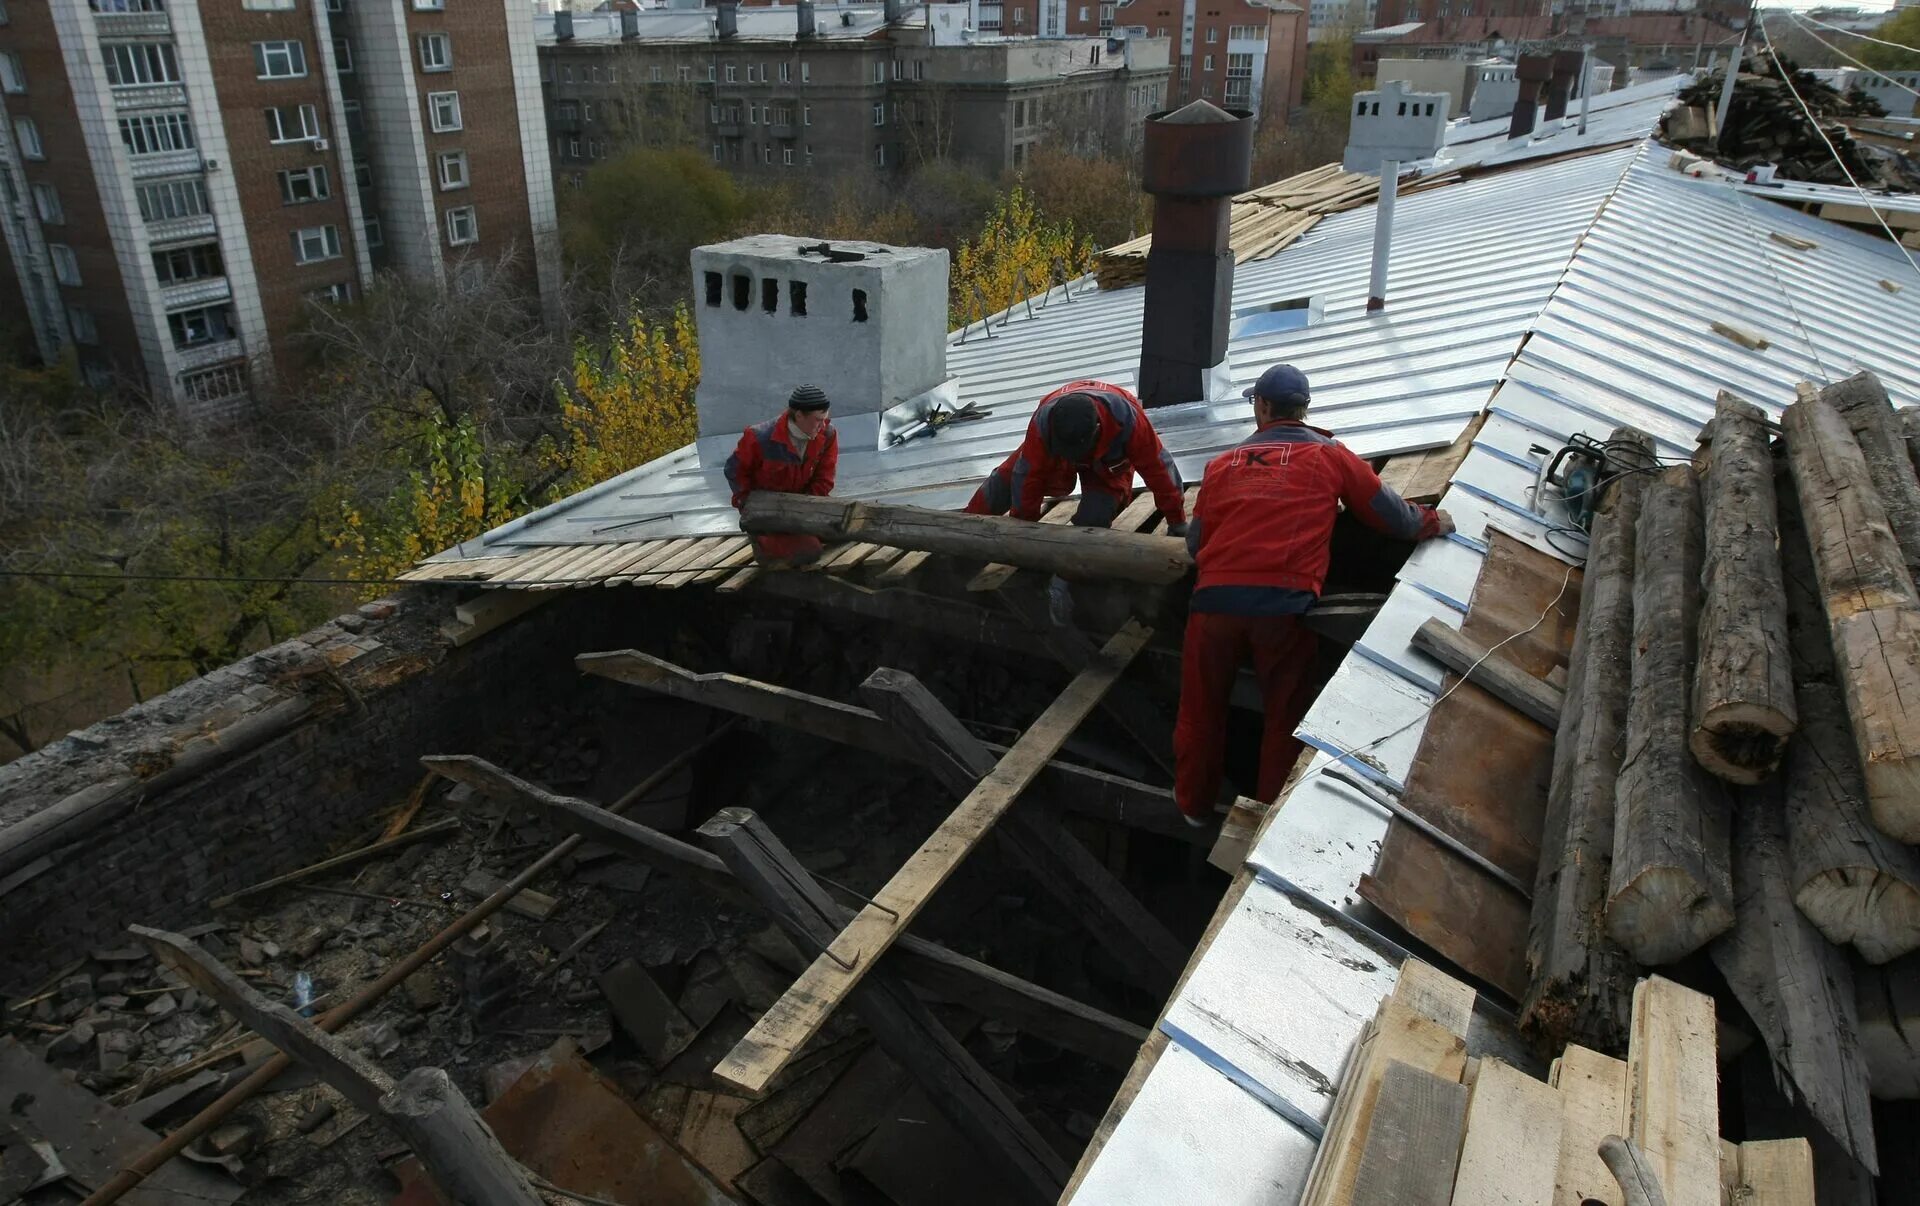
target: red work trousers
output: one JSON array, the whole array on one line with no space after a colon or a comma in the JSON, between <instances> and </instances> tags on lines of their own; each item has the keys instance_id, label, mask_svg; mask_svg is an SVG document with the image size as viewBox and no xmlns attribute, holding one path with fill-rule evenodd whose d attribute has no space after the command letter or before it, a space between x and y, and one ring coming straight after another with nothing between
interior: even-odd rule
<instances>
[{"instance_id":1,"label":"red work trousers","mask_svg":"<svg viewBox=\"0 0 1920 1206\"><path fill-rule=\"evenodd\" d=\"M1228 712L1232 688L1240 666L1251 658L1263 696L1264 724L1258 785L1259 798L1268 802L1278 795L1302 747L1293 735L1308 704L1304 687L1315 659L1318 637L1295 616L1249 616L1195 612L1188 616L1183 652L1183 679L1174 740L1176 763L1175 799L1183 814L1200 820L1212 817L1223 779Z\"/></svg>"}]
</instances>

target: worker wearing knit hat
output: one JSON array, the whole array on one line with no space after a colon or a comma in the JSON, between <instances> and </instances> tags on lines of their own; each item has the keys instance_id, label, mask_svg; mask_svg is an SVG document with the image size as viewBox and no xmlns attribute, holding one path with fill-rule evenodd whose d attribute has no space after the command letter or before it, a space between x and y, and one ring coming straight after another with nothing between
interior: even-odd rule
<instances>
[{"instance_id":1,"label":"worker wearing knit hat","mask_svg":"<svg viewBox=\"0 0 1920 1206\"><path fill-rule=\"evenodd\" d=\"M791 391L783 414L746 429L723 470L732 492L732 505L739 509L754 490L829 496L834 488L837 465L837 435L829 420L830 398L819 387L806 383ZM757 560L765 566L778 567L805 564L818 558L823 547L818 537L786 534L756 534L751 537Z\"/></svg>"}]
</instances>

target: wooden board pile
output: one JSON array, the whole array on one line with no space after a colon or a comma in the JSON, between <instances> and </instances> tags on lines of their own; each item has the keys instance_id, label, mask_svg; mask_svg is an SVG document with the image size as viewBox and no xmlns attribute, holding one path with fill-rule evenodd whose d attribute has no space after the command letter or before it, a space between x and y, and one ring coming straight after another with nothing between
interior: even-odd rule
<instances>
[{"instance_id":1,"label":"wooden board pile","mask_svg":"<svg viewBox=\"0 0 1920 1206\"><path fill-rule=\"evenodd\" d=\"M1376 176L1345 171L1337 164L1329 164L1235 196L1231 209L1229 242L1237 264L1268 258L1292 244L1323 217L1371 203L1378 197L1379 181ZM1101 252L1096 270L1098 283L1105 290L1144 283L1152 235L1145 235ZM1459 173L1447 172L1402 182L1399 192L1406 194L1458 181Z\"/></svg>"},{"instance_id":2,"label":"wooden board pile","mask_svg":"<svg viewBox=\"0 0 1920 1206\"><path fill-rule=\"evenodd\" d=\"M1661 465L1643 432L1616 430L1609 449L1628 469L1612 484L1595 520L1555 757L1527 951L1531 978L1521 1020L1547 1039L1617 1050L1630 1034L1639 969L1673 964L1699 952L1710 957L1764 1041L1779 1085L1869 1174L1879 1169L1868 1097L1912 1098L1920 1088L1920 1050L1908 1039L1920 1012L1920 749L1920 485L1902 425L1920 441L1920 413L1895 414L1877 378L1864 372L1818 392L1804 384L1786 414L1777 451L1761 410L1724 392L1693 464Z\"/></svg>"},{"instance_id":3,"label":"wooden board pile","mask_svg":"<svg viewBox=\"0 0 1920 1206\"><path fill-rule=\"evenodd\" d=\"M1622 1187L1646 1179L1656 1182L1668 1206L1717 1206L1724 1201L1756 1206L1804 1206L1814 1200L1812 1152L1805 1138L1733 1144L1721 1139L1713 999L1660 977L1643 980L1633 990L1631 1038L1624 1061L1578 1045L1568 1045L1542 1081L1496 1059L1469 1057L1465 1038L1475 999L1472 989L1411 958L1350 1054L1302 1202L1304 1206L1394 1203L1398 1206L1526 1206L1594 1202L1631 1206L1647 1201Z\"/></svg>"},{"instance_id":4,"label":"wooden board pile","mask_svg":"<svg viewBox=\"0 0 1920 1206\"><path fill-rule=\"evenodd\" d=\"M1679 104L1661 119L1663 141L1742 169L1761 164L1774 164L1782 178L1847 185L1848 179L1820 136L1823 131L1846 162L1846 170L1863 184L1873 180L1894 188L1895 179L1881 180L1887 156L1857 144L1844 118L1884 116L1884 108L1864 93L1843 94L1791 63L1761 52L1737 78L1722 137L1717 137L1712 121L1724 84L1723 72L1700 79L1679 94ZM1802 100L1819 123L1819 131L1807 119Z\"/></svg>"}]
</instances>

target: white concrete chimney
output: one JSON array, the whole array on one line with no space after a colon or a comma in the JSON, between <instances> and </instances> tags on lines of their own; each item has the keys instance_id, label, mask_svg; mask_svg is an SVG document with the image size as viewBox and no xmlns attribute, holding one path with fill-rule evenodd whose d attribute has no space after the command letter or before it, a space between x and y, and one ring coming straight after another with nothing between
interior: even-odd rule
<instances>
[{"instance_id":1,"label":"white concrete chimney","mask_svg":"<svg viewBox=\"0 0 1920 1206\"><path fill-rule=\"evenodd\" d=\"M1367 306L1368 312L1385 309L1387 274L1398 176L1402 162L1431 158L1443 146L1448 119L1449 95L1444 92L1413 92L1405 82L1388 80L1377 91L1357 93L1343 165L1347 171L1379 175L1380 186Z\"/></svg>"}]
</instances>

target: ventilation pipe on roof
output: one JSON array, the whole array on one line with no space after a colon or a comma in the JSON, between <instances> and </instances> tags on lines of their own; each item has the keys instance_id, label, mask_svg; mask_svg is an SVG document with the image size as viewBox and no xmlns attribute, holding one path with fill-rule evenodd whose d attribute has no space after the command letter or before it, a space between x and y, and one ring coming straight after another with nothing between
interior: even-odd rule
<instances>
[{"instance_id":1,"label":"ventilation pipe on roof","mask_svg":"<svg viewBox=\"0 0 1920 1206\"><path fill-rule=\"evenodd\" d=\"M1224 110L1198 99L1178 110L1150 115L1145 122L1142 189L1155 197L1147 275L1137 392L1144 406L1155 407L1207 399L1225 390L1225 383L1208 388L1226 362L1234 264L1229 242L1231 197L1248 187L1251 166L1253 122L1249 109Z\"/></svg>"},{"instance_id":2,"label":"ventilation pipe on roof","mask_svg":"<svg viewBox=\"0 0 1920 1206\"><path fill-rule=\"evenodd\" d=\"M556 42L564 42L573 40L574 36L573 13L568 10L559 10L554 13L554 33Z\"/></svg>"},{"instance_id":3,"label":"ventilation pipe on roof","mask_svg":"<svg viewBox=\"0 0 1920 1206\"><path fill-rule=\"evenodd\" d=\"M1593 56L1589 45L1582 53L1582 62L1579 80L1579 89L1580 103L1577 132L1583 135L1587 132L1591 93L1594 83Z\"/></svg>"},{"instance_id":4,"label":"ventilation pipe on roof","mask_svg":"<svg viewBox=\"0 0 1920 1206\"><path fill-rule=\"evenodd\" d=\"M639 11L632 9L627 9L620 12L621 30L621 37L623 41L630 41L637 40L639 36Z\"/></svg>"},{"instance_id":5,"label":"ventilation pipe on roof","mask_svg":"<svg viewBox=\"0 0 1920 1206\"><path fill-rule=\"evenodd\" d=\"M721 0L715 5L717 38L721 40L731 40L738 36L738 0Z\"/></svg>"},{"instance_id":6,"label":"ventilation pipe on roof","mask_svg":"<svg viewBox=\"0 0 1920 1206\"><path fill-rule=\"evenodd\" d=\"M1447 92L1413 92L1406 81L1391 80L1374 91L1356 94L1348 144L1343 155L1344 170L1378 175L1380 182L1367 305L1368 311L1384 310L1398 177L1403 162L1428 159L1437 154L1444 142L1450 104Z\"/></svg>"},{"instance_id":7,"label":"ventilation pipe on roof","mask_svg":"<svg viewBox=\"0 0 1920 1206\"><path fill-rule=\"evenodd\" d=\"M885 24L889 26L899 25L903 20L905 15L905 0L884 0L883 9Z\"/></svg>"},{"instance_id":8,"label":"ventilation pipe on roof","mask_svg":"<svg viewBox=\"0 0 1920 1206\"><path fill-rule=\"evenodd\" d=\"M797 37L801 39L811 39L817 36L817 20L814 0L797 0L796 7Z\"/></svg>"},{"instance_id":9,"label":"ventilation pipe on roof","mask_svg":"<svg viewBox=\"0 0 1920 1206\"><path fill-rule=\"evenodd\" d=\"M1535 127L1542 88L1552 78L1553 58L1548 55L1522 55L1517 58L1516 75L1519 82L1519 89L1510 121L1509 138L1520 138L1531 134Z\"/></svg>"},{"instance_id":10,"label":"ventilation pipe on roof","mask_svg":"<svg viewBox=\"0 0 1920 1206\"><path fill-rule=\"evenodd\" d=\"M1552 55L1551 72L1548 84L1544 117L1547 122L1564 121L1574 85L1583 64L1584 54L1579 51L1557 51Z\"/></svg>"}]
</instances>

